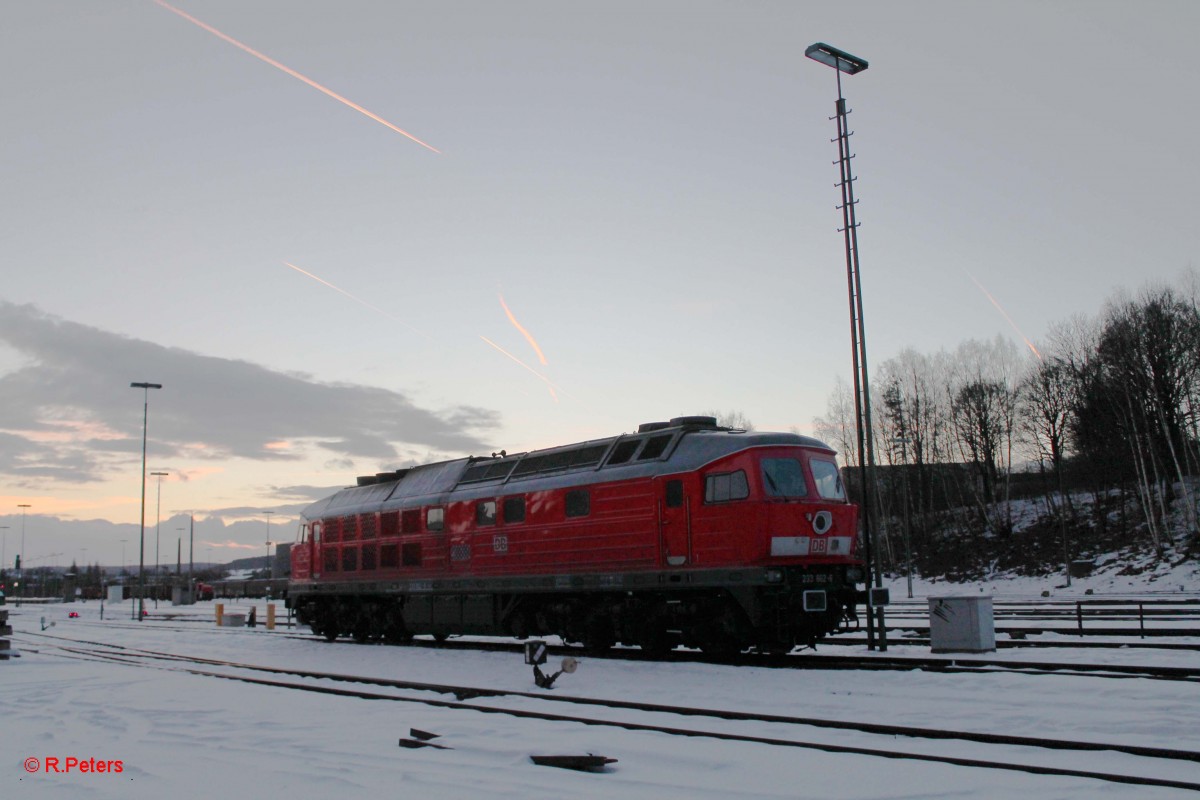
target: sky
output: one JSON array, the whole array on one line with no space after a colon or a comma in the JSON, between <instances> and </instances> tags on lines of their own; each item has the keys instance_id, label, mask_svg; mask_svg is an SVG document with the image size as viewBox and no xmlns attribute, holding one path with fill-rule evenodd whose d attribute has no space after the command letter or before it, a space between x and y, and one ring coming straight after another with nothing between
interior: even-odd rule
<instances>
[{"instance_id":1,"label":"sky","mask_svg":"<svg viewBox=\"0 0 1200 800\"><path fill-rule=\"evenodd\" d=\"M713 410L742 412L759 430L810 430L838 379L851 376L845 269L834 144L835 72L802 54L819 40L869 60L870 69L842 81L851 114L868 355L872 368L910 346L926 353L997 335L1040 342L1056 322L1098 312L1117 289L1174 279L1195 265L1199 65L1189 56L1200 8L1193 2L831 3L690 1L449 3L139 0L98 3L0 0L4 125L0 129L0 520L10 561L23 505L36 534L25 560L88 548L88 559L117 563L120 537L92 520L138 529L141 499L142 381L164 385L148 393L147 471L163 471L162 516L188 510L229 529L206 540L223 555L261 545L265 510L286 530L298 508L363 474L462 455L514 452L625 433L643 422Z\"/></svg>"}]
</instances>

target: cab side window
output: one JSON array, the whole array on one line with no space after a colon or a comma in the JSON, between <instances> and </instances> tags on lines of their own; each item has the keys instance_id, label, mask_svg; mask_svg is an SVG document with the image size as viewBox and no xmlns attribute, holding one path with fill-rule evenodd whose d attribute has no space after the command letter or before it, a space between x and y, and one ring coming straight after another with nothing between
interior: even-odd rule
<instances>
[{"instance_id":1,"label":"cab side window","mask_svg":"<svg viewBox=\"0 0 1200 800\"><path fill-rule=\"evenodd\" d=\"M749 495L748 483L746 475L743 469L728 473L717 473L706 476L705 485L705 503L718 503L746 499Z\"/></svg>"},{"instance_id":2,"label":"cab side window","mask_svg":"<svg viewBox=\"0 0 1200 800\"><path fill-rule=\"evenodd\" d=\"M565 515L568 517L580 517L589 515L590 511L590 495L587 489L568 490L565 499Z\"/></svg>"},{"instance_id":3,"label":"cab side window","mask_svg":"<svg viewBox=\"0 0 1200 800\"><path fill-rule=\"evenodd\" d=\"M426 516L426 529L431 532L442 531L444 522L444 509L440 507L436 507L427 509Z\"/></svg>"}]
</instances>

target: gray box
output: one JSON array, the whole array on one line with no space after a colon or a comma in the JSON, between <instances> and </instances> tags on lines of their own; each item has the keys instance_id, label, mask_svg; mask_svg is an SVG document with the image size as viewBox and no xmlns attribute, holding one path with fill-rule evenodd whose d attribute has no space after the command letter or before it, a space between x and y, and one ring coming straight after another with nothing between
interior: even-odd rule
<instances>
[{"instance_id":1,"label":"gray box","mask_svg":"<svg viewBox=\"0 0 1200 800\"><path fill-rule=\"evenodd\" d=\"M956 652L995 652L995 631L992 598L988 596L949 596L928 598L930 626L930 640L932 653Z\"/></svg>"}]
</instances>

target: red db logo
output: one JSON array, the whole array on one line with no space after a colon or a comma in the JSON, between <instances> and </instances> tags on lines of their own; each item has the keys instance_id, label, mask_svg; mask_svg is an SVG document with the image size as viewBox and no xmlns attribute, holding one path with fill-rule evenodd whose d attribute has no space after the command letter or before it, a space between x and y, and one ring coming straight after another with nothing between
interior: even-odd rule
<instances>
[{"instance_id":1,"label":"red db logo","mask_svg":"<svg viewBox=\"0 0 1200 800\"><path fill-rule=\"evenodd\" d=\"M38 759L33 757L25 759L24 764L25 770L30 773L36 773L40 767L40 763Z\"/></svg>"}]
</instances>

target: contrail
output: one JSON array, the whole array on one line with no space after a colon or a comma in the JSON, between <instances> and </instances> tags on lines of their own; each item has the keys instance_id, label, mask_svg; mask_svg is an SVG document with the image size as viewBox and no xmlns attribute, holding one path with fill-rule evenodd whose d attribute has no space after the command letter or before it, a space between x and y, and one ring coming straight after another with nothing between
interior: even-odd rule
<instances>
[{"instance_id":1,"label":"contrail","mask_svg":"<svg viewBox=\"0 0 1200 800\"><path fill-rule=\"evenodd\" d=\"M513 326L520 332L533 348L537 355L540 362L543 366L547 365L547 361L540 347L534 338L516 319L505 302L502 295L497 295L507 317Z\"/></svg>"},{"instance_id":2,"label":"contrail","mask_svg":"<svg viewBox=\"0 0 1200 800\"><path fill-rule=\"evenodd\" d=\"M558 396L556 391L556 386L547 378L501 347L484 336L480 335L480 339L530 372L546 383L552 397L557 404Z\"/></svg>"},{"instance_id":3,"label":"contrail","mask_svg":"<svg viewBox=\"0 0 1200 800\"><path fill-rule=\"evenodd\" d=\"M964 269L970 278L1008 322L1010 325L1023 340L1035 356L1041 361L1044 359L1031 341L1027 338L1008 314L991 294L969 271Z\"/></svg>"},{"instance_id":4,"label":"contrail","mask_svg":"<svg viewBox=\"0 0 1200 800\"><path fill-rule=\"evenodd\" d=\"M174 13L249 54L301 81L411 140L436 153L441 154L439 150L384 119L311 79L201 21L161 0L152 0L158 5Z\"/></svg>"},{"instance_id":5,"label":"contrail","mask_svg":"<svg viewBox=\"0 0 1200 800\"><path fill-rule=\"evenodd\" d=\"M291 263L284 261L284 265L340 293L350 299L397 322L417 334L429 340L434 341L432 337L415 328L400 318L366 301L361 299L325 280Z\"/></svg>"}]
</instances>

